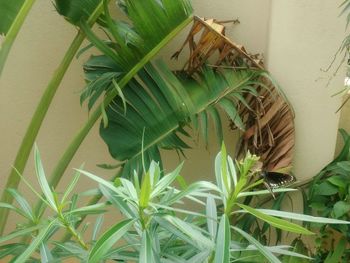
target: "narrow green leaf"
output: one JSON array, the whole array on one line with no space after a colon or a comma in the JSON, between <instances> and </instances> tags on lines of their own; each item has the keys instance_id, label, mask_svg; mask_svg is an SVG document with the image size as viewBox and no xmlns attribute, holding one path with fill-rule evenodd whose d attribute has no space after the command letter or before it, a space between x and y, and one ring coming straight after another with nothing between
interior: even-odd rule
<instances>
[{"instance_id":1,"label":"narrow green leaf","mask_svg":"<svg viewBox=\"0 0 350 263\"><path fill-rule=\"evenodd\" d=\"M278 217L291 219L300 221L317 223L328 224L350 224L350 222L348 221L340 220L329 218L321 217L317 217L301 214L287 212L274 210L264 209L255 209L258 211L267 215L276 216Z\"/></svg>"},{"instance_id":2,"label":"narrow green leaf","mask_svg":"<svg viewBox=\"0 0 350 263\"><path fill-rule=\"evenodd\" d=\"M100 215L96 220L93 230L92 236L92 240L95 241L97 240L97 237L100 230L103 224L104 219L104 215Z\"/></svg>"},{"instance_id":3,"label":"narrow green leaf","mask_svg":"<svg viewBox=\"0 0 350 263\"><path fill-rule=\"evenodd\" d=\"M202 249L213 249L214 245L212 241L206 237L201 233L197 230L195 229L193 225L182 220L178 218L167 215L167 216L162 217L186 235L190 237L197 245L199 247Z\"/></svg>"},{"instance_id":4,"label":"narrow green leaf","mask_svg":"<svg viewBox=\"0 0 350 263\"><path fill-rule=\"evenodd\" d=\"M97 204L86 206L74 209L68 212L67 213L67 214L78 215L85 215L100 214L106 212L107 204L105 203L97 203Z\"/></svg>"},{"instance_id":5,"label":"narrow green leaf","mask_svg":"<svg viewBox=\"0 0 350 263\"><path fill-rule=\"evenodd\" d=\"M0 259L2 259L10 255L16 256L20 254L27 248L28 244L22 243L11 243L13 244L8 244L1 246L0 247Z\"/></svg>"},{"instance_id":6,"label":"narrow green leaf","mask_svg":"<svg viewBox=\"0 0 350 263\"><path fill-rule=\"evenodd\" d=\"M346 213L347 215L350 210L350 203L343 201L339 201L334 205L333 210L335 218L339 218L345 215ZM350 225L350 222L348 222L349 223Z\"/></svg>"},{"instance_id":7,"label":"narrow green leaf","mask_svg":"<svg viewBox=\"0 0 350 263\"><path fill-rule=\"evenodd\" d=\"M150 171L149 173L148 171L144 177L141 187L140 197L139 204L141 208L145 208L149 206L148 205L149 202L152 189L151 190L152 185L151 187Z\"/></svg>"},{"instance_id":8,"label":"narrow green leaf","mask_svg":"<svg viewBox=\"0 0 350 263\"><path fill-rule=\"evenodd\" d=\"M63 196L61 200L61 203L63 206L66 201L69 195L75 187L77 184L80 177L80 173L81 172L77 171L76 172L73 179L69 185L68 186L66 191L65 191ZM83 165L82 166L81 164L80 169L83 169Z\"/></svg>"},{"instance_id":9,"label":"narrow green leaf","mask_svg":"<svg viewBox=\"0 0 350 263\"><path fill-rule=\"evenodd\" d=\"M126 105L127 103L124 95L121 88L115 80L113 77L112 82L114 86L114 87L117 91L118 96L121 98L123 104L124 112L124 116L126 113L127 109L127 105Z\"/></svg>"},{"instance_id":10,"label":"narrow green leaf","mask_svg":"<svg viewBox=\"0 0 350 263\"><path fill-rule=\"evenodd\" d=\"M51 221L46 227L41 229L38 234L33 240L28 247L14 262L15 263L23 263L27 262L27 261L35 251L41 244L45 239L50 232L51 232L52 228L56 223L56 221Z\"/></svg>"},{"instance_id":11,"label":"narrow green leaf","mask_svg":"<svg viewBox=\"0 0 350 263\"><path fill-rule=\"evenodd\" d=\"M0 243L3 243L15 238L25 236L30 234L33 232L43 228L46 225L35 225L37 226L29 227L19 230L15 231L5 236L1 236L0 239Z\"/></svg>"},{"instance_id":12,"label":"narrow green leaf","mask_svg":"<svg viewBox=\"0 0 350 263\"><path fill-rule=\"evenodd\" d=\"M236 227L232 226L230 227L241 235L253 245L257 248L262 255L272 263L281 263L280 260L267 249L253 237L244 231Z\"/></svg>"},{"instance_id":13,"label":"narrow green leaf","mask_svg":"<svg viewBox=\"0 0 350 263\"><path fill-rule=\"evenodd\" d=\"M247 192L242 192L238 194L238 198L250 196L265 195L271 195L271 192L268 190L261 190L257 191ZM293 192L298 191L297 189L287 188L281 188L277 189L272 189L273 193L278 193Z\"/></svg>"},{"instance_id":14,"label":"narrow green leaf","mask_svg":"<svg viewBox=\"0 0 350 263\"><path fill-rule=\"evenodd\" d=\"M206 210L207 222L208 232L210 233L213 240L216 238L217 230L217 226L218 222L217 217L217 208L214 197L210 194L209 195L207 199Z\"/></svg>"},{"instance_id":15,"label":"narrow green leaf","mask_svg":"<svg viewBox=\"0 0 350 263\"><path fill-rule=\"evenodd\" d=\"M180 171L182 170L183 164L182 162L174 171L169 174L165 175L156 185L153 190L151 194L151 198L153 198L161 193L174 182L179 175Z\"/></svg>"},{"instance_id":16,"label":"narrow green leaf","mask_svg":"<svg viewBox=\"0 0 350 263\"><path fill-rule=\"evenodd\" d=\"M218 144L221 145L223 141L223 137L222 124L220 115L217 109L213 107L209 107L207 111L208 111L213 121L215 128L217 136Z\"/></svg>"},{"instance_id":17,"label":"narrow green leaf","mask_svg":"<svg viewBox=\"0 0 350 263\"><path fill-rule=\"evenodd\" d=\"M128 219L118 223L104 233L102 236L96 243L92 249L89 256L89 263L100 263L104 259L106 255L116 242L121 239L124 235L131 227L135 220Z\"/></svg>"},{"instance_id":18,"label":"narrow green leaf","mask_svg":"<svg viewBox=\"0 0 350 263\"><path fill-rule=\"evenodd\" d=\"M217 238L216 243L215 255L214 262L217 263L221 263L230 262L230 243L231 239L230 224L227 216L224 214L221 219L220 221Z\"/></svg>"},{"instance_id":19,"label":"narrow green leaf","mask_svg":"<svg viewBox=\"0 0 350 263\"><path fill-rule=\"evenodd\" d=\"M42 190L48 202L53 210L58 211L57 205L52 191L47 181L43 166L41 160L39 151L37 145L35 145L34 150L35 168L39 183Z\"/></svg>"},{"instance_id":20,"label":"narrow green leaf","mask_svg":"<svg viewBox=\"0 0 350 263\"><path fill-rule=\"evenodd\" d=\"M77 169L77 171L93 180L102 185L113 191L113 192L117 194L121 194L121 193L117 187L116 187L110 182L88 172L81 170Z\"/></svg>"},{"instance_id":21,"label":"narrow green leaf","mask_svg":"<svg viewBox=\"0 0 350 263\"><path fill-rule=\"evenodd\" d=\"M140 251L139 262L141 263L145 263L154 262L153 257L153 253L152 242L150 236L146 230L144 230L142 234L141 248Z\"/></svg>"},{"instance_id":22,"label":"narrow green leaf","mask_svg":"<svg viewBox=\"0 0 350 263\"><path fill-rule=\"evenodd\" d=\"M7 190L15 199L20 206L23 212L25 213L26 217L32 221L35 221L35 217L36 218L33 212L31 207L27 201L17 190L10 188L11 189L7 189Z\"/></svg>"},{"instance_id":23,"label":"narrow green leaf","mask_svg":"<svg viewBox=\"0 0 350 263\"><path fill-rule=\"evenodd\" d=\"M28 215L21 210L16 207L12 205L0 202L0 208L3 209L9 209L19 214L20 215L21 215L29 220L32 220L30 216L29 218Z\"/></svg>"},{"instance_id":24,"label":"narrow green leaf","mask_svg":"<svg viewBox=\"0 0 350 263\"><path fill-rule=\"evenodd\" d=\"M53 261L53 257L47 245L43 243L41 243L40 248L41 263L49 263Z\"/></svg>"},{"instance_id":25,"label":"narrow green leaf","mask_svg":"<svg viewBox=\"0 0 350 263\"><path fill-rule=\"evenodd\" d=\"M245 210L249 213L262 220L277 228L287 231L300 234L309 235L314 235L314 233L296 224L268 215L265 214L257 210L245 205L241 204L236 204L240 207Z\"/></svg>"},{"instance_id":26,"label":"narrow green leaf","mask_svg":"<svg viewBox=\"0 0 350 263\"><path fill-rule=\"evenodd\" d=\"M102 185L100 187L102 193L106 198L109 201L119 209L123 215L124 215L128 218L136 218L138 214L135 208L134 211L125 201L123 198L118 195L117 195L108 188Z\"/></svg>"},{"instance_id":27,"label":"narrow green leaf","mask_svg":"<svg viewBox=\"0 0 350 263\"><path fill-rule=\"evenodd\" d=\"M233 102L228 99L224 98L219 101L219 104L222 108L230 117L236 126L238 128L243 131L245 130L245 128L242 120L239 115L235 105L234 106Z\"/></svg>"},{"instance_id":28,"label":"narrow green leaf","mask_svg":"<svg viewBox=\"0 0 350 263\"><path fill-rule=\"evenodd\" d=\"M105 108L104 102L101 103L101 107L102 123L104 128L107 128L108 126L109 121Z\"/></svg>"}]
</instances>

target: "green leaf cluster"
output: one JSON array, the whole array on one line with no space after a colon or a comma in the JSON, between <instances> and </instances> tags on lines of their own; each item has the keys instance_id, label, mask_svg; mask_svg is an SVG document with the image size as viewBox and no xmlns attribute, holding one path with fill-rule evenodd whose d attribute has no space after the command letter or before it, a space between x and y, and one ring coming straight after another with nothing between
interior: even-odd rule
<instances>
[{"instance_id":1,"label":"green leaf cluster","mask_svg":"<svg viewBox=\"0 0 350 263\"><path fill-rule=\"evenodd\" d=\"M344 130L340 130L344 143L343 148L337 157L320 172L313 180L310 184L308 198L305 205L312 212L324 217L350 221L350 140L350 135ZM312 226L319 228L318 250L316 254L319 261L330 262L346 262L350 260L350 251L346 244L350 242L350 226L341 224L318 224ZM329 248L323 245L327 240L333 244ZM331 257L334 261L329 261ZM335 239L338 234L339 238ZM342 248L339 253L339 248Z\"/></svg>"},{"instance_id":2,"label":"green leaf cluster","mask_svg":"<svg viewBox=\"0 0 350 263\"><path fill-rule=\"evenodd\" d=\"M0 238L0 243L8 242L0 247L0 258L12 258L12 262L60 262L68 258L74 258L84 262L106 262L110 260L121 262L229 262L233 261L248 262L262 262L262 255L266 262L283 262L291 262L295 258L300 261L309 259L297 243L294 247L286 246L268 246L261 243L248 231L243 230L234 223L240 215L248 213L260 220L284 231L308 235L312 233L301 226L281 218L313 222L347 224L343 221L308 216L275 210L255 209L240 202L248 195L269 195L268 191L248 191L251 187L247 178L257 176L253 168L258 158L252 155L239 162L233 162L223 146L216 159L216 183L200 181L178 188L173 185L177 182L184 182L181 173L182 164L172 172L162 176L159 164L152 161L141 182L136 172L132 179L120 178L114 183L105 180L80 168L64 193L58 193L48 185L38 149L34 152L36 172L43 197L26 181L26 183L38 197L43 198L45 205L51 208L52 213L45 219L40 219L23 196L16 191L9 190L16 198L18 206L1 204L2 208L10 209L22 216L26 220L15 231L6 236ZM74 195L74 188L81 174L95 181L99 186L99 190L108 201L88 206L78 207L80 197L93 194L96 190ZM103 218L110 206L121 212L123 218L101 234L99 233L103 223ZM88 223L78 228L78 224L83 216L101 214L96 220L90 240L85 233L89 227ZM12 241L19 237L30 237L30 243ZM59 236L62 231L70 234L70 239L60 240ZM194 210L188 208L189 202L195 203L198 208Z\"/></svg>"}]
</instances>

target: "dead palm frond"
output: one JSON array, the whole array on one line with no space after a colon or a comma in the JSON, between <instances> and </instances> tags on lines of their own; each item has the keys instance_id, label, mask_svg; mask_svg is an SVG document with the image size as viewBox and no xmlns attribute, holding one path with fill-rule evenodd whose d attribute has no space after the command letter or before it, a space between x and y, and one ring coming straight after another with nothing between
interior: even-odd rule
<instances>
[{"instance_id":1,"label":"dead palm frond","mask_svg":"<svg viewBox=\"0 0 350 263\"><path fill-rule=\"evenodd\" d=\"M263 169L270 171L279 171L289 169L292 165L295 139L294 114L290 104L278 88L275 82L266 73L256 84L254 88L258 94L245 93L240 101L239 114L246 128L241 137L238 154L240 157L248 151L260 156L263 163ZM229 68L235 71L246 68L252 70L264 70L262 59L257 55L252 55L247 52L244 47L233 42L225 36L225 27L221 24L212 19L206 20L196 17L194 24L189 35L179 51L172 56L176 59L188 43L189 49L189 58L184 68L190 75L199 70L205 63L210 65L215 68ZM232 123L232 128L236 128L236 124Z\"/></svg>"}]
</instances>

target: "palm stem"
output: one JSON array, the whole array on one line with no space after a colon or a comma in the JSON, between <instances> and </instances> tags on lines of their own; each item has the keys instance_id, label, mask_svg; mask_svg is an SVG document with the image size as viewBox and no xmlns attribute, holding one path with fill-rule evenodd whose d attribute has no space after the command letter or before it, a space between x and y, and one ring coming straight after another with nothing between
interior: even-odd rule
<instances>
[{"instance_id":1,"label":"palm stem","mask_svg":"<svg viewBox=\"0 0 350 263\"><path fill-rule=\"evenodd\" d=\"M53 172L49 183L51 187L55 188L58 184L62 177L70 162L74 156L78 149L81 144L89 132L101 115L102 105L108 106L109 104L114 98L118 93L116 90L112 90L106 97L101 105L97 107L95 111L91 114L89 119L85 125L78 133L74 138L61 158L58 163ZM124 76L118 84L121 89L125 87L130 80L136 75L138 71L144 67L154 56L193 20L192 16L188 18L171 32L155 47L137 64ZM36 206L35 210L36 212L41 211L42 206L43 202L39 200Z\"/></svg>"},{"instance_id":2,"label":"palm stem","mask_svg":"<svg viewBox=\"0 0 350 263\"><path fill-rule=\"evenodd\" d=\"M0 53L0 77L2 72L7 58L11 48L25 20L35 1L36 0L26 0L19 11L14 21L6 35L5 39L1 46Z\"/></svg>"},{"instance_id":3,"label":"palm stem","mask_svg":"<svg viewBox=\"0 0 350 263\"><path fill-rule=\"evenodd\" d=\"M78 33L72 42L59 66L55 72L44 93L42 96L25 134L22 140L22 142L18 151L16 157L13 167L17 169L12 169L4 189L11 188L17 189L20 182L20 178L17 173L22 174L27 162L35 140L44 119L55 94L76 53L79 49L85 37L84 31L79 31ZM9 211L6 209L0 209L0 236L3 232L7 221ZM97 20L103 9L102 4L100 4L90 18L87 24L92 25ZM7 191L3 191L1 198L1 202L9 203L9 204L13 202L13 198Z\"/></svg>"}]
</instances>

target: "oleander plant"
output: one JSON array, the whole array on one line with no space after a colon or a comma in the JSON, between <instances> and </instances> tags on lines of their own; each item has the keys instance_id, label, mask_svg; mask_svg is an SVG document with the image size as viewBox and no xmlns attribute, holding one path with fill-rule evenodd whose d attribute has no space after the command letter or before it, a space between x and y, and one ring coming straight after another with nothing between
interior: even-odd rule
<instances>
[{"instance_id":1,"label":"oleander plant","mask_svg":"<svg viewBox=\"0 0 350 263\"><path fill-rule=\"evenodd\" d=\"M268 190L253 190L264 181L256 167L259 157L249 154L241 161L233 161L223 146L215 161L215 182L201 181L188 185L181 175L182 164L170 173L163 176L158 163L153 162L141 179L136 173L128 178L117 178L113 183L80 168L75 171L75 175L63 194L54 191L48 184L38 149L34 153L36 173L42 194L38 192L23 178L27 185L42 201L51 212L44 217L36 213L27 200L17 190L11 189L6 190L16 199L17 205L1 203L1 207L13 211L23 218L23 223L18 224L16 230L9 234L0 238L0 258L13 262L62 262L73 258L82 262L107 262L111 260L118 262L286 262L292 258L309 261L311 257L293 251L294 247L287 245L263 245L248 231L237 226L245 214L250 214L262 223L266 223L274 228L299 235L314 235L311 231L291 221L299 221L332 224L347 224L346 221L316 217L270 209L254 208L243 203L247 197L270 195ZM98 183L98 188L82 193L74 193L74 189L82 175ZM97 191L105 197L95 205L78 206L80 198L87 195L95 195ZM107 213L113 213L112 208L120 213L113 225L106 225L103 219ZM287 188L272 190L277 194L296 190ZM196 205L197 209L188 209L191 203ZM86 231L89 226L93 226L90 235ZM95 217L93 222L81 224L88 221ZM108 229L101 233L101 228Z\"/></svg>"}]
</instances>

